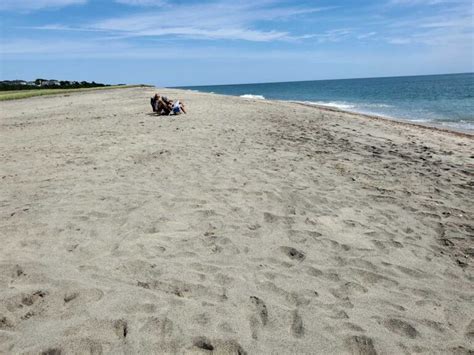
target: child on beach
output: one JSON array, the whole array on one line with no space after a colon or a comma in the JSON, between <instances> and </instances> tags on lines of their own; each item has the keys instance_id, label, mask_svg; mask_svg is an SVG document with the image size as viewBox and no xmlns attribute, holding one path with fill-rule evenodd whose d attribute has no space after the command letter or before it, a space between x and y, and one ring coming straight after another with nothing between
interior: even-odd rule
<instances>
[{"instance_id":1,"label":"child on beach","mask_svg":"<svg viewBox=\"0 0 474 355\"><path fill-rule=\"evenodd\" d=\"M177 115L182 113L186 114L185 106L184 105L182 101L177 100L177 101L173 103L172 111L173 112L169 114L172 114Z\"/></svg>"}]
</instances>

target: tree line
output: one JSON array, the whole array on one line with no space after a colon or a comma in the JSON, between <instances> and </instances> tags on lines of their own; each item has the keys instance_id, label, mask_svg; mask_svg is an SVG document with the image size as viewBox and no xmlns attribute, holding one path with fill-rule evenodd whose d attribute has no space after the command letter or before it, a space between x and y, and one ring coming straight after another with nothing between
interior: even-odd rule
<instances>
[{"instance_id":1,"label":"tree line","mask_svg":"<svg viewBox=\"0 0 474 355\"><path fill-rule=\"evenodd\" d=\"M109 85L100 83L83 81L70 81L56 80L42 79L40 78L33 81L15 80L10 80L0 81L0 91L19 90L44 89L53 89L76 88L85 88L100 87L111 86Z\"/></svg>"}]
</instances>

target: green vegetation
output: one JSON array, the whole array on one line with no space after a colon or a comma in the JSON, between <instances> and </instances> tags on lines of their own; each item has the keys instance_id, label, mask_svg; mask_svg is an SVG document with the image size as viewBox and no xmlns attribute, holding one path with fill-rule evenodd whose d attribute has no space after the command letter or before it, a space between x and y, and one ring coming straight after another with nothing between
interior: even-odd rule
<instances>
[{"instance_id":1,"label":"green vegetation","mask_svg":"<svg viewBox=\"0 0 474 355\"><path fill-rule=\"evenodd\" d=\"M142 87L148 87L148 85L120 85L116 86L110 86L89 88L67 89L44 89L22 90L0 91L0 101L20 99L32 97L36 96L53 95L72 93L88 91L102 90L117 89L125 88Z\"/></svg>"},{"instance_id":2,"label":"green vegetation","mask_svg":"<svg viewBox=\"0 0 474 355\"><path fill-rule=\"evenodd\" d=\"M65 81L42 79L37 79L33 81L15 80L10 80L0 81L0 91L22 90L43 89L70 89L85 88L100 87L111 86L104 84L100 83L83 81L80 82L76 81Z\"/></svg>"}]
</instances>

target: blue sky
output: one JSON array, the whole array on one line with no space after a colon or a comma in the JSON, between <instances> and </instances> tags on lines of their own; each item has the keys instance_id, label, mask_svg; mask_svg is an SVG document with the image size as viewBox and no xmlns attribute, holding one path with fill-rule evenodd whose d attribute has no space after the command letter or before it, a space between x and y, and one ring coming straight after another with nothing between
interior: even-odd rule
<instances>
[{"instance_id":1,"label":"blue sky","mask_svg":"<svg viewBox=\"0 0 474 355\"><path fill-rule=\"evenodd\" d=\"M282 0L2 0L0 4L1 28L0 48L1 52L0 74L2 80L19 78L28 80L40 77L67 80L84 80L111 83L148 83L161 86L286 81L466 72L474 72L473 7L471 0L368 0L364 1L316 0L290 1Z\"/></svg>"}]
</instances>

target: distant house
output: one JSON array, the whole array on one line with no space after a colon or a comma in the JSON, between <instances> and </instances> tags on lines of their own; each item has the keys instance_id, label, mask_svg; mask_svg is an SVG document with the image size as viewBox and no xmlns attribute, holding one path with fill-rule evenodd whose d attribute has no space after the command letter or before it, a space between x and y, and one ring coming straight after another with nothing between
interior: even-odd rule
<instances>
[{"instance_id":1,"label":"distant house","mask_svg":"<svg viewBox=\"0 0 474 355\"><path fill-rule=\"evenodd\" d=\"M46 80L41 82L41 86L59 86L60 84L61 83L57 80Z\"/></svg>"},{"instance_id":2,"label":"distant house","mask_svg":"<svg viewBox=\"0 0 474 355\"><path fill-rule=\"evenodd\" d=\"M27 82L23 80L14 80L10 81L7 81L9 85L27 85Z\"/></svg>"},{"instance_id":3,"label":"distant house","mask_svg":"<svg viewBox=\"0 0 474 355\"><path fill-rule=\"evenodd\" d=\"M105 84L97 83L93 81L90 83L86 81L79 82L77 81L63 81L52 79L53 80L39 78L33 81L17 80L8 80L0 81L0 91L13 90L11 89L19 90L37 88L65 88L69 87L73 88L88 87L99 87L106 86Z\"/></svg>"},{"instance_id":4,"label":"distant house","mask_svg":"<svg viewBox=\"0 0 474 355\"><path fill-rule=\"evenodd\" d=\"M3 86L17 86L15 87L22 86L26 86L27 84L27 82L23 80L3 80L5 81L0 81L0 84Z\"/></svg>"}]
</instances>

